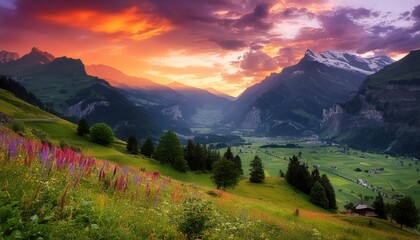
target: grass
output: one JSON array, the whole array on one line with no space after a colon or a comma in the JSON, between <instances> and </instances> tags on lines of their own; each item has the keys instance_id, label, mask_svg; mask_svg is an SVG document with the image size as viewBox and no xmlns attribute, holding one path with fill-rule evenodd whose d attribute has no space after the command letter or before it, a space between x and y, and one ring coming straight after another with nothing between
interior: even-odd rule
<instances>
[{"instance_id":1,"label":"grass","mask_svg":"<svg viewBox=\"0 0 420 240\"><path fill-rule=\"evenodd\" d=\"M12 118L19 118L27 127L39 129L47 133L50 140L55 144L63 140L72 145L80 147L85 154L93 156L98 159L105 159L136 168L145 168L149 171L160 171L162 175L169 176L178 181L184 196L194 195L212 201L216 209L214 226L206 233L207 239L304 239L375 239L379 237L386 239L415 239L419 236L406 230L400 231L397 226L383 220L371 219L377 228L368 226L364 218L342 215L327 211L313 205L308 201L308 197L294 190L282 179L276 177L279 168L286 170L287 162L281 157L298 153L298 149L263 149L271 152L261 152L258 147L263 143L256 143L249 147L234 149L237 153L241 149L244 169L246 173L249 161L257 152L266 164L266 170L270 175L263 184L251 184L244 178L235 189L224 191L215 190L208 174L181 173L147 158L126 154L125 143L118 140L109 147L93 144L87 138L78 136L74 124L54 117L20 101L5 92L0 92L3 103L0 110ZM34 226L48 229L50 239L62 236L66 238L95 239L123 238L132 239L183 239L173 221L183 204L179 203L172 203L168 200L156 209L144 207L140 204L133 204L125 197L104 191L98 185L96 177L81 181L80 188L69 193L66 203L73 214L64 218L58 217L44 223L48 226ZM29 171L22 164L1 162L0 178L1 191L0 200L7 196L7 206L16 200L18 210L25 206L21 200L34 195L40 182L35 176L33 171ZM58 172L45 183L49 190L40 194L46 198L42 205L33 208L38 218L45 219L45 213L56 213L58 209L46 207L56 204L66 186L65 176ZM310 158L309 151L320 151L318 146L312 150L313 143L301 142L304 159ZM333 183L344 187L347 182L329 175ZM20 216L25 226L34 215ZM329 154L312 155L313 159L327 161L323 157ZM205 193L209 191L217 192L218 197L212 197ZM393 181L393 185L404 185L404 181ZM19 181L10 181L10 179L25 179L25 185ZM5 154L4 148L0 153L0 159L4 158ZM295 210L299 208L299 216L294 215ZM77 212L84 221L80 223ZM365 159L358 162L372 163ZM350 185L348 190L359 185ZM327 152L335 149L327 147ZM275 158L269 154L282 156ZM326 161L322 165L328 166ZM270 160L272 165L267 165ZM25 229L20 229L23 234Z\"/></svg>"},{"instance_id":2,"label":"grass","mask_svg":"<svg viewBox=\"0 0 420 240\"><path fill-rule=\"evenodd\" d=\"M304 148L291 149L281 148L266 148L262 149L258 148L268 142L255 142L250 146L244 146L232 148L233 152L241 157L245 176L249 174L249 163L257 153L263 161L266 173L270 176L274 177L279 175L279 170L286 172L288 163L288 158L302 151L302 161L307 162L309 166L318 165L321 173L326 173L330 179L335 189L338 204L341 209L346 201L358 202L358 194L373 196L377 196L377 193L360 185L337 176L330 172L334 172L355 179L359 178L364 180L391 196L395 194L403 194L412 196L415 200L418 206L420 205L420 184L416 183L420 175L416 168L420 168L420 163L409 158L405 157L397 157L387 156L383 154L367 153L351 149L348 153L343 151L343 147L333 146L323 146L318 143L303 141L295 142ZM384 172L377 174L364 172L364 170L374 169L384 167ZM363 172L355 172L354 169L358 168L362 168ZM286 141L278 141L277 144L284 144ZM389 198L386 198L387 201L393 201ZM401 161L404 165L399 165Z\"/></svg>"}]
</instances>

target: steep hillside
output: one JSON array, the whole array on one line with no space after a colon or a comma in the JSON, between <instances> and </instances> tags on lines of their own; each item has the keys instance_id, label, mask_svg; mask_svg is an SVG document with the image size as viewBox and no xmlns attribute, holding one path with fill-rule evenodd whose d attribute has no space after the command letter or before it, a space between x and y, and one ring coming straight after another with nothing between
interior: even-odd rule
<instances>
[{"instance_id":1,"label":"steep hillside","mask_svg":"<svg viewBox=\"0 0 420 240\"><path fill-rule=\"evenodd\" d=\"M399 61L386 67L377 73L368 77L356 95L347 102L343 104L334 106L329 109L324 111L323 130L323 136L327 139L333 140L341 142L364 149L380 151L384 151L397 154L406 154L420 156L420 138L420 50L416 50L411 52L405 57Z\"/></svg>"},{"instance_id":2,"label":"steep hillside","mask_svg":"<svg viewBox=\"0 0 420 240\"><path fill-rule=\"evenodd\" d=\"M230 115L226 118L224 122L232 122L235 126L243 128L253 128L258 132L273 135L296 135L301 134L307 130L315 131L319 129L319 123L322 118L322 109L330 105L347 100L351 93L356 91L368 74L371 74L393 61L387 57L381 57L365 59L352 54L337 52L325 52L317 54L307 50L301 61L296 65L286 68L279 74L273 73L260 83L248 88L235 102Z\"/></svg>"},{"instance_id":3,"label":"steep hillside","mask_svg":"<svg viewBox=\"0 0 420 240\"><path fill-rule=\"evenodd\" d=\"M416 239L418 235L399 228L387 221L334 214L321 209L310 203L308 197L290 187L284 180L277 178L267 178L264 184L251 184L245 178L236 189L225 192L201 185L212 185L202 179L210 179L207 174L180 173L150 160L125 154L123 142L117 141L110 148L91 143L85 138L75 134L76 126L41 110L18 99L8 92L0 89L0 111L17 121L23 121L25 126L45 131L54 145L63 140L82 149L82 154L67 150L63 151L57 147L49 148L35 140L26 140L0 125L0 164L2 171L0 175L1 190L0 207L2 221L0 223L2 236L19 236L23 238L74 238L93 239L125 238L129 239L162 238L185 239L177 228L177 222L182 215L183 201L193 196L209 202L212 206L211 227L205 233L206 239L302 239L306 238L371 239L383 238L404 239ZM192 183L188 184L168 179L167 176ZM152 171L160 171L164 176L153 177ZM11 181L11 179L25 179L25 181ZM299 217L293 214L299 208ZM139 171L139 167L146 168L146 171ZM212 198L205 193L212 193Z\"/></svg>"}]
</instances>

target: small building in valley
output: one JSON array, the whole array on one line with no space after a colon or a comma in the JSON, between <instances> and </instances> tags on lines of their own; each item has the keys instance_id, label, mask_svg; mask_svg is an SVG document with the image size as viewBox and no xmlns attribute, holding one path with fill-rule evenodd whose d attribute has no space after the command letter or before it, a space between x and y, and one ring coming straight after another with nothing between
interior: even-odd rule
<instances>
[{"instance_id":1,"label":"small building in valley","mask_svg":"<svg viewBox=\"0 0 420 240\"><path fill-rule=\"evenodd\" d=\"M375 217L379 216L375 213L375 209L372 207L368 205L364 204L360 204L356 206L354 210L354 215L366 216L371 217Z\"/></svg>"}]
</instances>

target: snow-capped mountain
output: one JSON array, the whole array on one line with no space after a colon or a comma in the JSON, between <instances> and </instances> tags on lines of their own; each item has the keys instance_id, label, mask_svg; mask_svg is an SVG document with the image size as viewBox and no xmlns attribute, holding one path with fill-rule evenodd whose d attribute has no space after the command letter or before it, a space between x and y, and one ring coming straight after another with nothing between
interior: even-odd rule
<instances>
[{"instance_id":1,"label":"snow-capped mountain","mask_svg":"<svg viewBox=\"0 0 420 240\"><path fill-rule=\"evenodd\" d=\"M273 73L261 82L245 90L235 102L224 122L238 127L255 129L260 132L273 135L291 135L300 134L308 130L314 131L319 129L319 123L322 118L322 112L324 108L334 104L346 101L353 92L357 91L360 86L367 76L377 71L393 61L393 60L385 56L370 58L363 58L353 54L335 51L317 53L307 50L298 64L283 69L282 73Z\"/></svg>"},{"instance_id":2,"label":"snow-capped mountain","mask_svg":"<svg viewBox=\"0 0 420 240\"><path fill-rule=\"evenodd\" d=\"M0 53L0 63L5 63L19 59L19 57L20 57L18 53L5 51L3 50L1 50Z\"/></svg>"},{"instance_id":3,"label":"snow-capped mountain","mask_svg":"<svg viewBox=\"0 0 420 240\"><path fill-rule=\"evenodd\" d=\"M305 53L305 58L322 63L330 67L339 68L345 70L356 71L368 75L372 74L380 70L385 66L390 64L395 61L386 56L382 56L369 58L363 58L357 55L344 52L336 51L328 51L317 54L308 49Z\"/></svg>"}]
</instances>

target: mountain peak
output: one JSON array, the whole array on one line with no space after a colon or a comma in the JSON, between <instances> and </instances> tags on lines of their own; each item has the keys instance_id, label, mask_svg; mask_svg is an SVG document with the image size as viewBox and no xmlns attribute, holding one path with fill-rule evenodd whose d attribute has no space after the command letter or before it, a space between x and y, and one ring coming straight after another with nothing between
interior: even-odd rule
<instances>
[{"instance_id":1,"label":"mountain peak","mask_svg":"<svg viewBox=\"0 0 420 240\"><path fill-rule=\"evenodd\" d=\"M311 49L307 49L305 52L305 57L309 57L312 58L316 56L316 55Z\"/></svg>"},{"instance_id":2,"label":"mountain peak","mask_svg":"<svg viewBox=\"0 0 420 240\"><path fill-rule=\"evenodd\" d=\"M15 52L10 52L2 50L0 52L0 63L5 63L13 61L17 61L15 60L19 59L19 54Z\"/></svg>"},{"instance_id":3,"label":"mountain peak","mask_svg":"<svg viewBox=\"0 0 420 240\"><path fill-rule=\"evenodd\" d=\"M368 75L372 74L383 68L385 66L393 62L393 60L386 56L375 57L369 58L364 58L359 56L355 54L342 51L326 51L319 53L314 53L310 49L306 50L303 60L304 59L308 60L312 62L317 62L330 67L351 71L356 71Z\"/></svg>"},{"instance_id":4,"label":"mountain peak","mask_svg":"<svg viewBox=\"0 0 420 240\"><path fill-rule=\"evenodd\" d=\"M31 58L36 62L40 63L41 64L45 64L53 61L55 58L54 56L47 52L42 51L39 49L35 47L33 47L30 53L24 56L24 57L26 56Z\"/></svg>"}]
</instances>

